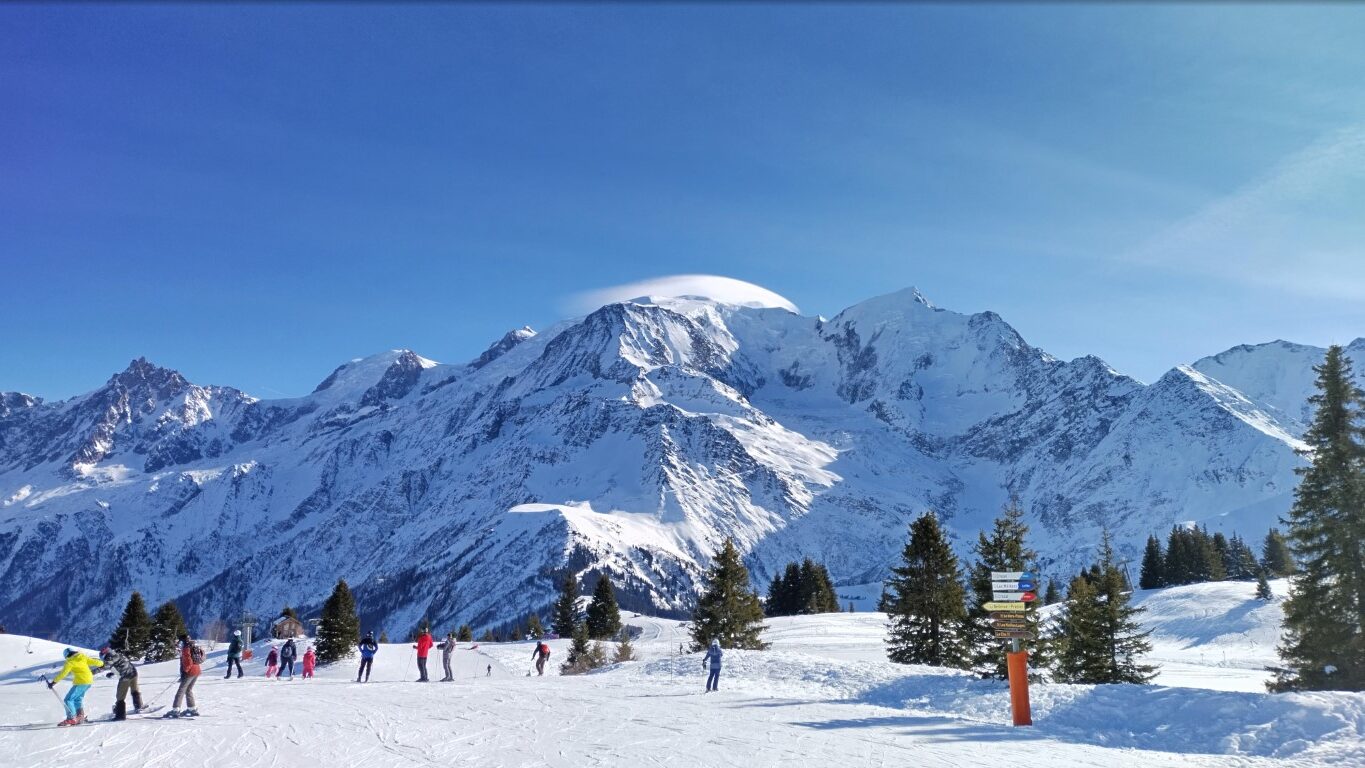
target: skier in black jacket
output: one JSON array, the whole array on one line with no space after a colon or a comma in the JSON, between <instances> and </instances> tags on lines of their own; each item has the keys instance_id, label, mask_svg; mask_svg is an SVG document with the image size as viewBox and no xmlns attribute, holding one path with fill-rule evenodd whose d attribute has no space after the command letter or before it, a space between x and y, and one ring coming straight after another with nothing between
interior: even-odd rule
<instances>
[{"instance_id":1,"label":"skier in black jacket","mask_svg":"<svg viewBox=\"0 0 1365 768\"><path fill-rule=\"evenodd\" d=\"M100 660L114 671L107 672L105 677L112 677L117 673L119 679L117 687L116 700L113 710L115 720L126 720L126 696L131 690L135 712L143 709L143 702L138 685L138 671L131 660L107 646L100 650Z\"/></svg>"},{"instance_id":2,"label":"skier in black jacket","mask_svg":"<svg viewBox=\"0 0 1365 768\"><path fill-rule=\"evenodd\" d=\"M280 650L280 668L276 679L283 678L286 667L289 669L289 679L292 679L293 674L294 662L297 656L297 649L293 639L289 639Z\"/></svg>"},{"instance_id":3,"label":"skier in black jacket","mask_svg":"<svg viewBox=\"0 0 1365 768\"><path fill-rule=\"evenodd\" d=\"M241 636L241 630L235 630L227 651L227 672L225 679L231 678L234 665L236 666L238 679L244 676L240 661L242 653L243 643Z\"/></svg>"}]
</instances>

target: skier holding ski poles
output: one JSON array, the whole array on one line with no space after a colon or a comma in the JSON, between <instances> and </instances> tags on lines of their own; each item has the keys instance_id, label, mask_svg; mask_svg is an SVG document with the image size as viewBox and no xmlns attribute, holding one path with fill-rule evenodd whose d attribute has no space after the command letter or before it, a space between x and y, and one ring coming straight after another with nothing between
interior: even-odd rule
<instances>
[{"instance_id":1,"label":"skier holding ski poles","mask_svg":"<svg viewBox=\"0 0 1365 768\"><path fill-rule=\"evenodd\" d=\"M445 639L437 647L442 651L442 659L445 676L440 680L443 682L449 682L454 680L451 661L452 653L456 646L457 642L454 632L449 632Z\"/></svg>"},{"instance_id":2,"label":"skier holding ski poles","mask_svg":"<svg viewBox=\"0 0 1365 768\"><path fill-rule=\"evenodd\" d=\"M85 722L86 718L83 708L83 701L85 694L93 683L92 666L96 668L104 666L102 661L89 657L71 648L66 648L63 652L65 662L58 675L46 683L49 689L54 689L55 685L68 675L72 676L72 685L63 701L67 717L57 725L65 727Z\"/></svg>"},{"instance_id":3,"label":"skier holding ski poles","mask_svg":"<svg viewBox=\"0 0 1365 768\"><path fill-rule=\"evenodd\" d=\"M419 636L416 643L413 647L416 651L417 662L419 670L419 677L417 682L429 682L427 671L427 660L430 649L433 647L433 640L429 630L423 630Z\"/></svg>"},{"instance_id":4,"label":"skier holding ski poles","mask_svg":"<svg viewBox=\"0 0 1365 768\"><path fill-rule=\"evenodd\" d=\"M227 652L227 673L224 679L230 679L235 665L239 679L244 676L240 660L242 655L243 643L241 636L241 630L235 630Z\"/></svg>"},{"instance_id":5,"label":"skier holding ski poles","mask_svg":"<svg viewBox=\"0 0 1365 768\"><path fill-rule=\"evenodd\" d=\"M361 656L360 666L358 672L356 682L362 682L362 674L364 678L364 682L368 682L369 677L374 657L378 650L378 645L375 640L372 632L368 632L359 644L359 649Z\"/></svg>"},{"instance_id":6,"label":"skier holding ski poles","mask_svg":"<svg viewBox=\"0 0 1365 768\"><path fill-rule=\"evenodd\" d=\"M183 633L179 636L180 644L180 680L173 702L172 708L164 716L171 719L186 716L192 717L199 716L193 689L201 672L201 665L205 658L203 649L198 645L193 643L188 635ZM182 701L186 704L186 709L180 710Z\"/></svg>"},{"instance_id":7,"label":"skier holding ski poles","mask_svg":"<svg viewBox=\"0 0 1365 768\"><path fill-rule=\"evenodd\" d=\"M117 672L119 678L116 691L116 699L113 709L113 719L117 721L127 720L126 703L127 694L131 691L135 713L143 708L143 702L138 683L138 670L130 659L106 645L100 652L100 660L113 671L106 673L106 677L112 678Z\"/></svg>"}]
</instances>

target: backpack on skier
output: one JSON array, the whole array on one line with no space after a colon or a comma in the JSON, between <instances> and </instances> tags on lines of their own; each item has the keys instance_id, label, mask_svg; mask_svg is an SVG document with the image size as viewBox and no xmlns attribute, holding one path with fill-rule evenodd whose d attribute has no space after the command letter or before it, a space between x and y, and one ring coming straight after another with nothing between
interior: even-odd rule
<instances>
[{"instance_id":1,"label":"backpack on skier","mask_svg":"<svg viewBox=\"0 0 1365 768\"><path fill-rule=\"evenodd\" d=\"M202 647L198 643L190 645L190 660L196 665L204 663L206 656Z\"/></svg>"}]
</instances>

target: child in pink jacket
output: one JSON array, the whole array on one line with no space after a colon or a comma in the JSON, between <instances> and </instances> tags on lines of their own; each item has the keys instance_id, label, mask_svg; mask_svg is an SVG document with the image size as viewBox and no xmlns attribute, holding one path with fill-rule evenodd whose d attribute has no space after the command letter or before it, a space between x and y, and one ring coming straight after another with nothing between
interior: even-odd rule
<instances>
[{"instance_id":1,"label":"child in pink jacket","mask_svg":"<svg viewBox=\"0 0 1365 768\"><path fill-rule=\"evenodd\" d=\"M266 678L270 678L274 677L278 670L279 654L278 649L272 646L266 660L266 670L265 674Z\"/></svg>"},{"instance_id":2,"label":"child in pink jacket","mask_svg":"<svg viewBox=\"0 0 1365 768\"><path fill-rule=\"evenodd\" d=\"M314 676L314 670L316 663L316 656L313 648L311 645L306 651L303 657L303 667L302 676L305 680Z\"/></svg>"}]
</instances>

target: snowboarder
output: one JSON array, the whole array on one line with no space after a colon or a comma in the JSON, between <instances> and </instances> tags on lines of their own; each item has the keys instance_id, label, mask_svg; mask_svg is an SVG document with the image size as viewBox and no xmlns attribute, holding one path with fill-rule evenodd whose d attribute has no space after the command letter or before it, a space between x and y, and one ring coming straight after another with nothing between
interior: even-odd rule
<instances>
[{"instance_id":1,"label":"snowboarder","mask_svg":"<svg viewBox=\"0 0 1365 768\"><path fill-rule=\"evenodd\" d=\"M451 663L451 655L457 644L456 638L454 632L449 632L445 639L440 643L438 647L442 652L442 659L444 672L444 676L441 681L444 682L449 682L454 680Z\"/></svg>"},{"instance_id":2,"label":"snowboarder","mask_svg":"<svg viewBox=\"0 0 1365 768\"><path fill-rule=\"evenodd\" d=\"M279 657L280 664L277 679L283 678L286 670L288 670L290 681L293 677L294 664L297 654L297 649L294 639L290 638L280 650Z\"/></svg>"},{"instance_id":3,"label":"snowboarder","mask_svg":"<svg viewBox=\"0 0 1365 768\"><path fill-rule=\"evenodd\" d=\"M201 672L201 665L205 658L203 648L192 642L188 634L183 633L179 636L180 654L180 681L170 710L166 713L166 717L199 716L193 689ZM186 707L183 711L179 709L183 701Z\"/></svg>"},{"instance_id":4,"label":"snowboarder","mask_svg":"<svg viewBox=\"0 0 1365 768\"><path fill-rule=\"evenodd\" d=\"M99 659L91 658L71 648L66 648L63 652L65 662L59 674L46 684L51 690L57 683L69 675L72 677L72 685L63 701L67 717L57 725L61 726L71 726L84 722L86 718L83 708L83 697L93 683L92 666L96 668L104 666Z\"/></svg>"},{"instance_id":5,"label":"snowboarder","mask_svg":"<svg viewBox=\"0 0 1365 768\"><path fill-rule=\"evenodd\" d=\"M359 644L361 659L356 682L362 682L362 674L366 683L368 681L374 657L378 650L378 645L375 640L372 632L368 632Z\"/></svg>"},{"instance_id":6,"label":"snowboarder","mask_svg":"<svg viewBox=\"0 0 1365 768\"><path fill-rule=\"evenodd\" d=\"M100 660L113 671L106 673L106 677L112 678L117 673L119 677L116 693L116 699L113 709L114 720L119 721L126 720L126 697L131 690L135 713L144 707L138 684L138 671L132 661L121 653L106 646L100 650Z\"/></svg>"},{"instance_id":7,"label":"snowboarder","mask_svg":"<svg viewBox=\"0 0 1365 768\"><path fill-rule=\"evenodd\" d=\"M265 675L268 679L276 675L278 670L279 656L278 647L272 646L266 660L266 670Z\"/></svg>"},{"instance_id":8,"label":"snowboarder","mask_svg":"<svg viewBox=\"0 0 1365 768\"><path fill-rule=\"evenodd\" d=\"M721 670L722 651L718 639L712 639L708 650L703 658L703 668L709 670L706 686L706 692L718 691L718 683Z\"/></svg>"},{"instance_id":9,"label":"snowboarder","mask_svg":"<svg viewBox=\"0 0 1365 768\"><path fill-rule=\"evenodd\" d=\"M417 682L429 682L427 671L427 660L430 649L433 647L433 640L429 630L424 630L419 636L416 643L413 647L416 651L417 662L419 670L419 677Z\"/></svg>"},{"instance_id":10,"label":"snowboarder","mask_svg":"<svg viewBox=\"0 0 1365 768\"><path fill-rule=\"evenodd\" d=\"M302 677L306 679L314 677L314 671L316 664L316 655L312 646L309 646L304 654L302 662Z\"/></svg>"},{"instance_id":11,"label":"snowboarder","mask_svg":"<svg viewBox=\"0 0 1365 768\"><path fill-rule=\"evenodd\" d=\"M239 679L244 676L240 661L243 647L243 642L241 638L241 630L235 630L227 651L227 673L224 679L230 679L235 665Z\"/></svg>"},{"instance_id":12,"label":"snowboarder","mask_svg":"<svg viewBox=\"0 0 1365 768\"><path fill-rule=\"evenodd\" d=\"M533 651L533 657L535 660L535 667L539 676L543 676L544 672L544 667L550 655L550 647L543 641L538 641L536 647Z\"/></svg>"}]
</instances>

